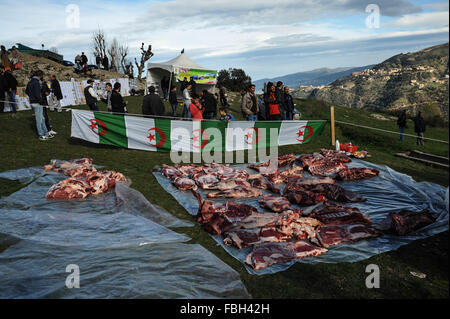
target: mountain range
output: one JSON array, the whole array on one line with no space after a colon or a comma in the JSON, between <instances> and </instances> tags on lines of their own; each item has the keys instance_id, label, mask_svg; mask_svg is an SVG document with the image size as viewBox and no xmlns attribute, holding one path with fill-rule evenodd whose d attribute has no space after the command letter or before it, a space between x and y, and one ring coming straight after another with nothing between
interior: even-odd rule
<instances>
[{"instance_id":1,"label":"mountain range","mask_svg":"<svg viewBox=\"0 0 450 319\"><path fill-rule=\"evenodd\" d=\"M291 88L296 88L300 86L320 86L327 85L340 78L351 74L355 72L359 72L366 69L373 67L373 65L368 65L370 66L356 67L326 68L314 69L316 70L295 73L274 78L267 78L259 80L254 81L257 91L261 91L264 87L264 83L269 82L275 82L281 81L287 86Z\"/></svg>"},{"instance_id":2,"label":"mountain range","mask_svg":"<svg viewBox=\"0 0 450 319\"><path fill-rule=\"evenodd\" d=\"M393 111L407 108L415 112L420 109L437 116L444 116L448 121L449 109L449 44L447 43L424 49L420 51L396 55L373 67L338 79L324 87L301 87L292 94L298 98L310 98L325 101L337 105L355 108L378 110L389 110Z\"/></svg>"}]
</instances>

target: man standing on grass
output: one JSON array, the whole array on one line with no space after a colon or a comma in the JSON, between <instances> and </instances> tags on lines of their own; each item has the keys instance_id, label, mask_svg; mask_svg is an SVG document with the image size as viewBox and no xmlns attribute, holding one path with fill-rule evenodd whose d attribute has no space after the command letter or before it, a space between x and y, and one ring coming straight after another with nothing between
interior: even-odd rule
<instances>
[{"instance_id":1,"label":"man standing on grass","mask_svg":"<svg viewBox=\"0 0 450 319\"><path fill-rule=\"evenodd\" d=\"M425 129L426 129L425 122L422 116L422 111L419 111L417 115L414 120L415 127L415 131L417 134L417 142L416 142L418 146L424 146L424 138L423 140Z\"/></svg>"},{"instance_id":2,"label":"man standing on grass","mask_svg":"<svg viewBox=\"0 0 450 319\"><path fill-rule=\"evenodd\" d=\"M192 88L191 84L188 84L184 90L183 93L183 97L184 107L182 115L183 118L187 118L189 119L191 118L190 111L190 106L192 99L190 92L191 88Z\"/></svg>"},{"instance_id":3,"label":"man standing on grass","mask_svg":"<svg viewBox=\"0 0 450 319\"><path fill-rule=\"evenodd\" d=\"M8 100L12 109L13 114L17 113L17 106L16 95L18 82L17 81L10 70L3 72L3 76L6 83L7 84L6 91L8 98Z\"/></svg>"},{"instance_id":4,"label":"man standing on grass","mask_svg":"<svg viewBox=\"0 0 450 319\"><path fill-rule=\"evenodd\" d=\"M219 92L220 96L220 100L222 107L226 107L229 106L228 100L227 91L223 84L221 84L220 87Z\"/></svg>"},{"instance_id":5,"label":"man standing on grass","mask_svg":"<svg viewBox=\"0 0 450 319\"><path fill-rule=\"evenodd\" d=\"M171 90L169 94L169 101L171 105L172 109L172 116L175 117L176 117L176 112L178 104L177 95L176 90L177 92L177 90L176 86L172 86Z\"/></svg>"},{"instance_id":6,"label":"man standing on grass","mask_svg":"<svg viewBox=\"0 0 450 319\"><path fill-rule=\"evenodd\" d=\"M293 115L295 107L292 96L291 96L289 87L285 85L284 90L284 104L286 111L286 120L293 120Z\"/></svg>"},{"instance_id":7,"label":"man standing on grass","mask_svg":"<svg viewBox=\"0 0 450 319\"><path fill-rule=\"evenodd\" d=\"M404 132L406 127L407 129L407 116L410 110L406 109L405 110L404 109L398 118L397 123L398 127L399 125L400 133L400 141L403 142L404 140Z\"/></svg>"},{"instance_id":8,"label":"man standing on grass","mask_svg":"<svg viewBox=\"0 0 450 319\"><path fill-rule=\"evenodd\" d=\"M212 94L206 90L203 90L204 109L204 118L212 120L216 119L217 113L217 101L213 94Z\"/></svg>"},{"instance_id":9,"label":"man standing on grass","mask_svg":"<svg viewBox=\"0 0 450 319\"><path fill-rule=\"evenodd\" d=\"M5 96L7 89L7 84L4 78L4 74L3 76L4 70L4 66L0 64L0 113L3 113L4 111Z\"/></svg>"},{"instance_id":10,"label":"man standing on grass","mask_svg":"<svg viewBox=\"0 0 450 319\"><path fill-rule=\"evenodd\" d=\"M55 75L53 73L51 76L50 74L51 86L50 90L51 92L51 102L50 111L54 112L55 108L56 108L58 112L62 112L62 109L60 101L64 98L63 97L59 81L57 80Z\"/></svg>"},{"instance_id":11,"label":"man standing on grass","mask_svg":"<svg viewBox=\"0 0 450 319\"><path fill-rule=\"evenodd\" d=\"M143 115L150 116L154 115L159 116L164 116L165 110L165 108L162 100L159 95L155 94L156 90L154 86L150 86L149 89L149 93L146 97L145 95L142 106L142 111Z\"/></svg>"},{"instance_id":12,"label":"man standing on grass","mask_svg":"<svg viewBox=\"0 0 450 319\"><path fill-rule=\"evenodd\" d=\"M93 87L94 80L88 80L87 82L88 86L84 89L84 93L86 101L86 102L92 111L99 111L97 104L99 97L95 91Z\"/></svg>"},{"instance_id":13,"label":"man standing on grass","mask_svg":"<svg viewBox=\"0 0 450 319\"><path fill-rule=\"evenodd\" d=\"M33 76L27 85L26 89L26 93L29 98L31 106L34 110L36 123L37 131L39 138L39 140L44 141L49 139L54 136L50 135L46 127L45 121L43 113L43 107L41 104L41 83L40 78L43 77L43 72L39 70L35 72L33 72Z\"/></svg>"},{"instance_id":14,"label":"man standing on grass","mask_svg":"<svg viewBox=\"0 0 450 319\"><path fill-rule=\"evenodd\" d=\"M253 83L248 89L244 96L243 97L242 101L241 110L244 116L246 117L247 121L257 121L257 115L259 111L257 100L255 93L255 86Z\"/></svg>"},{"instance_id":15,"label":"man standing on grass","mask_svg":"<svg viewBox=\"0 0 450 319\"><path fill-rule=\"evenodd\" d=\"M108 82L107 84L106 82L106 89L107 93L106 94L106 98L102 97L101 100L103 102L107 105L107 109L111 114L112 110L111 104L111 100L112 90L113 92L112 84Z\"/></svg>"}]
</instances>

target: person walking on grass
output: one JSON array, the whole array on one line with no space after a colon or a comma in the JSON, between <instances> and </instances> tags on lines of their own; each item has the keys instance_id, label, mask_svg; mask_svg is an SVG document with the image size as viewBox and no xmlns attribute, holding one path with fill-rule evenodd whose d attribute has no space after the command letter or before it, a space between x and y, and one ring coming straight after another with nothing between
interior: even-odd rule
<instances>
[{"instance_id":1,"label":"person walking on grass","mask_svg":"<svg viewBox=\"0 0 450 319\"><path fill-rule=\"evenodd\" d=\"M421 111L420 110L414 120L415 130L415 131L417 134L417 140L416 142L418 146L424 146L424 133L426 129L425 121L424 120L422 116L423 112Z\"/></svg>"},{"instance_id":2,"label":"person walking on grass","mask_svg":"<svg viewBox=\"0 0 450 319\"><path fill-rule=\"evenodd\" d=\"M172 87L169 94L169 103L171 104L172 110L172 116L175 117L176 117L176 113L178 104L177 95L177 90L176 86L172 86Z\"/></svg>"},{"instance_id":3,"label":"person walking on grass","mask_svg":"<svg viewBox=\"0 0 450 319\"><path fill-rule=\"evenodd\" d=\"M32 73L32 77L28 83L25 91L29 99L31 106L34 110L36 123L37 132L39 137L39 140L44 141L49 139L54 136L49 133L45 124L45 121L43 113L43 108L44 108L41 104L42 95L41 92L41 82L40 78L43 77L43 72L39 70Z\"/></svg>"},{"instance_id":4,"label":"person walking on grass","mask_svg":"<svg viewBox=\"0 0 450 319\"><path fill-rule=\"evenodd\" d=\"M190 119L191 117L190 110L190 106L192 102L192 99L190 91L192 89L192 85L190 84L188 84L184 90L183 93L183 99L184 107L182 115L182 118L185 118Z\"/></svg>"},{"instance_id":5,"label":"person walking on grass","mask_svg":"<svg viewBox=\"0 0 450 319\"><path fill-rule=\"evenodd\" d=\"M404 140L404 132L406 127L407 129L407 116L409 112L408 108L402 111L397 120L397 124L400 130L400 141L403 142Z\"/></svg>"},{"instance_id":6,"label":"person walking on grass","mask_svg":"<svg viewBox=\"0 0 450 319\"><path fill-rule=\"evenodd\" d=\"M142 114L151 117L152 115L157 116L164 116L165 110L164 104L161 98L157 93L156 95L156 90L154 86L150 86L149 89L149 94L145 96L143 101L142 108Z\"/></svg>"},{"instance_id":7,"label":"person walking on grass","mask_svg":"<svg viewBox=\"0 0 450 319\"><path fill-rule=\"evenodd\" d=\"M244 116L246 117L247 121L257 121L257 115L259 111L259 107L257 101L257 99L255 93L255 86L256 85L252 84L244 95L242 101L241 110Z\"/></svg>"}]
</instances>

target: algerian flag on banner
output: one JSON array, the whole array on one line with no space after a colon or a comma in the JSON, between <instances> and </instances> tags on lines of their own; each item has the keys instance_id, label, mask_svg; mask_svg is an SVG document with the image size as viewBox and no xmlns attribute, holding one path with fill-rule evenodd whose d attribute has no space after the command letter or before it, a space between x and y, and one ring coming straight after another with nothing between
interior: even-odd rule
<instances>
[{"instance_id":1,"label":"algerian flag on banner","mask_svg":"<svg viewBox=\"0 0 450 319\"><path fill-rule=\"evenodd\" d=\"M128 148L128 141L126 131L125 117L122 115L115 115L96 112L72 110L72 132L71 136L86 140L94 143L117 146L121 147Z\"/></svg>"},{"instance_id":2,"label":"algerian flag on banner","mask_svg":"<svg viewBox=\"0 0 450 319\"><path fill-rule=\"evenodd\" d=\"M282 121L280 131L278 142L279 146L287 145L302 144L307 143L312 140L315 135L321 134L327 121L312 121L314 122L306 121Z\"/></svg>"},{"instance_id":3,"label":"algerian flag on banner","mask_svg":"<svg viewBox=\"0 0 450 319\"><path fill-rule=\"evenodd\" d=\"M130 116L125 116L126 130L126 135L128 139L128 148L149 151L170 152L171 148L171 120L146 118Z\"/></svg>"},{"instance_id":4,"label":"algerian flag on banner","mask_svg":"<svg viewBox=\"0 0 450 319\"><path fill-rule=\"evenodd\" d=\"M191 152L198 153L202 152L246 150L307 143L323 131L326 121L273 121L243 122L235 121L228 123L221 121L185 121L162 119L157 119L78 110L72 110L72 137L79 138L90 142L133 149L164 152Z\"/></svg>"}]
</instances>

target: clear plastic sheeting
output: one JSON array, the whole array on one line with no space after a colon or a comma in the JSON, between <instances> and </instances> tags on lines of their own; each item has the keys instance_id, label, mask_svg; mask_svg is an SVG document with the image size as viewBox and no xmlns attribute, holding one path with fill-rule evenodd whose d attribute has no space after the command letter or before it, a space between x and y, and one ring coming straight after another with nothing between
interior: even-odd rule
<instances>
[{"instance_id":1,"label":"clear plastic sheeting","mask_svg":"<svg viewBox=\"0 0 450 319\"><path fill-rule=\"evenodd\" d=\"M84 199L65 201L44 199L50 186L67 177L62 175L34 168L2 173L0 177L28 182L24 188L9 196L0 199L0 275L0 298L246 298L250 297L237 272L201 246L186 244L191 238L164 227L190 227L192 223L180 220L160 208L149 203L144 196L124 183L117 183L115 191L97 196L90 196ZM73 264L80 268L80 289L70 289L66 288L66 267Z\"/></svg>"},{"instance_id":2,"label":"clear plastic sheeting","mask_svg":"<svg viewBox=\"0 0 450 319\"><path fill-rule=\"evenodd\" d=\"M421 239L432 236L449 229L449 189L429 182L416 182L409 176L395 171L388 167L359 160L354 160L347 166L352 167L365 167L378 169L381 173L378 177L364 180L347 182L338 181L337 183L349 190L357 193L366 198L367 202L357 203L348 203L344 205L358 207L363 213L368 215L375 225L380 223L387 217L389 212L398 212L404 209L415 211L429 210L436 213L437 221L432 224L406 236L385 235L374 239L360 241L355 243L345 244L329 248L328 252L318 257L310 257L286 263L273 265L265 269L257 271L246 265L245 266L249 273L258 275L274 273L288 269L296 262L311 263L324 263L357 262L371 257L378 254L394 250L415 240ZM160 184L192 215L197 215L198 201L191 193L178 190L159 172L153 173ZM247 255L251 252L251 248L241 250L224 244L221 236L212 236L229 254L243 263ZM263 211L258 202L258 198L246 198L244 199L230 199L235 202L249 204ZM247 164L240 164L232 167L241 169L248 168ZM208 192L200 189L201 194L205 199ZM228 201L225 199L217 200L213 201L222 202ZM292 205L293 208L306 208ZM256 171L248 169L253 175ZM265 194L269 194L269 191L261 191ZM305 173L305 178L310 174Z\"/></svg>"}]
</instances>

